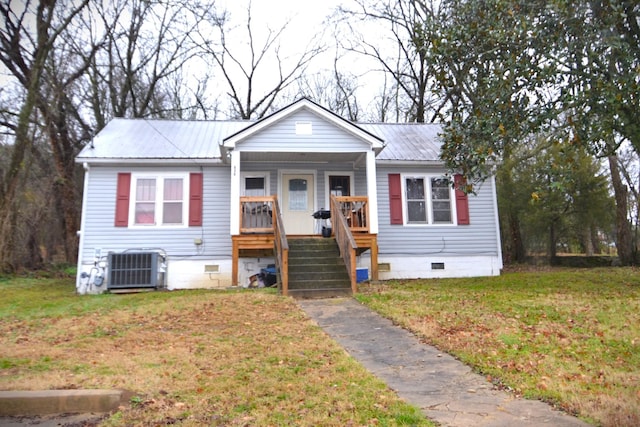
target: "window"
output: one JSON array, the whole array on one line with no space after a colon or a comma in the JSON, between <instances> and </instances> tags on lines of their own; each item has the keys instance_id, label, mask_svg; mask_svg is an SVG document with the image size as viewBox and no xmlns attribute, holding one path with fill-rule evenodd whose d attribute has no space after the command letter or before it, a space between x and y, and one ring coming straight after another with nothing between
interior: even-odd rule
<instances>
[{"instance_id":1,"label":"window","mask_svg":"<svg viewBox=\"0 0 640 427\"><path fill-rule=\"evenodd\" d=\"M186 209L188 204L184 196L189 193L187 186L188 182L186 175L161 177L157 176L134 175L132 181L132 190L134 203L132 207L133 225L144 226L181 226L186 225L184 220L187 215Z\"/></svg>"},{"instance_id":2,"label":"window","mask_svg":"<svg viewBox=\"0 0 640 427\"><path fill-rule=\"evenodd\" d=\"M406 224L452 224L452 190L450 182L447 178L443 177L413 176L406 176L404 180L404 188L406 219L405 217Z\"/></svg>"},{"instance_id":3,"label":"window","mask_svg":"<svg viewBox=\"0 0 640 427\"><path fill-rule=\"evenodd\" d=\"M245 180L245 189L244 196L265 196L265 181L263 177L246 177Z\"/></svg>"},{"instance_id":4,"label":"window","mask_svg":"<svg viewBox=\"0 0 640 427\"><path fill-rule=\"evenodd\" d=\"M269 172L243 172L242 175L242 182L241 180L243 186L242 191L242 196L267 196L269 193Z\"/></svg>"},{"instance_id":5,"label":"window","mask_svg":"<svg viewBox=\"0 0 640 427\"><path fill-rule=\"evenodd\" d=\"M350 176L346 176L330 175L329 178L329 187L331 195L340 196L350 196Z\"/></svg>"},{"instance_id":6,"label":"window","mask_svg":"<svg viewBox=\"0 0 640 427\"><path fill-rule=\"evenodd\" d=\"M433 223L438 224L448 224L452 223L451 208L451 185L448 179L440 177L442 178L431 178L431 207Z\"/></svg>"},{"instance_id":7,"label":"window","mask_svg":"<svg viewBox=\"0 0 640 427\"><path fill-rule=\"evenodd\" d=\"M427 223L425 188L424 178L411 177L406 179L406 193L407 215L407 223Z\"/></svg>"}]
</instances>

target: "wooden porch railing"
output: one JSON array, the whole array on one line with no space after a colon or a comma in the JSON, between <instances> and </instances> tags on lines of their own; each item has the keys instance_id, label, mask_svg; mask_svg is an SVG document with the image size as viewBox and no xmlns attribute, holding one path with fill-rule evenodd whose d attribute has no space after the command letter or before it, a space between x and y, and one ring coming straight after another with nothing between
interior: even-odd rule
<instances>
[{"instance_id":1,"label":"wooden porch railing","mask_svg":"<svg viewBox=\"0 0 640 427\"><path fill-rule=\"evenodd\" d=\"M274 245L276 268L279 274L281 288L283 295L287 295L288 291L288 257L289 247L283 222L282 216L276 196L242 196L240 199L240 234L273 234L274 238Z\"/></svg>"},{"instance_id":2,"label":"wooden porch railing","mask_svg":"<svg viewBox=\"0 0 640 427\"><path fill-rule=\"evenodd\" d=\"M369 233L369 213L368 196L337 196L335 197L337 204L337 212L346 220L350 230L353 233ZM332 210L332 220L337 217Z\"/></svg>"},{"instance_id":3,"label":"wooden porch railing","mask_svg":"<svg viewBox=\"0 0 640 427\"><path fill-rule=\"evenodd\" d=\"M356 253L357 245L351 231L348 219L350 217L344 215L344 203L338 201L338 199L352 199L349 197L341 197L331 196L331 219L333 231L342 257L349 274L352 292L355 294L357 291L356 268Z\"/></svg>"},{"instance_id":4,"label":"wooden porch railing","mask_svg":"<svg viewBox=\"0 0 640 427\"><path fill-rule=\"evenodd\" d=\"M273 233L274 229L273 215L274 207L276 200L276 196L244 196L240 198L241 209L240 207L240 230L241 234L269 233Z\"/></svg>"}]
</instances>

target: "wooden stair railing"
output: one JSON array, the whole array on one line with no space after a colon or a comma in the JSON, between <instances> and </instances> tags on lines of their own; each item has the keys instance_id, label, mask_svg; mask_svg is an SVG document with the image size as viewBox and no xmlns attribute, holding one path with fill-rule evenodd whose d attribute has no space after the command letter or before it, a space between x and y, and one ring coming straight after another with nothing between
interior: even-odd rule
<instances>
[{"instance_id":1,"label":"wooden stair railing","mask_svg":"<svg viewBox=\"0 0 640 427\"><path fill-rule=\"evenodd\" d=\"M274 211L276 219L274 223L274 241L276 260L276 267L280 274L281 290L282 294L286 296L288 293L288 259L289 247L279 205L276 197L274 195Z\"/></svg>"},{"instance_id":2,"label":"wooden stair railing","mask_svg":"<svg viewBox=\"0 0 640 427\"><path fill-rule=\"evenodd\" d=\"M345 216L342 212L336 196L331 196L331 221L334 234L342 257L350 277L352 293L355 294L357 290L356 263L356 253L357 245Z\"/></svg>"}]
</instances>

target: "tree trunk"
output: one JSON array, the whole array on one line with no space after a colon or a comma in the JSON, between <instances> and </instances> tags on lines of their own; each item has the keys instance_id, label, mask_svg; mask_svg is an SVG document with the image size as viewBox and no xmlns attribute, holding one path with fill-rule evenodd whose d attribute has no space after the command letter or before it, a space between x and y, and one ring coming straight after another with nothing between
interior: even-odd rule
<instances>
[{"instance_id":1,"label":"tree trunk","mask_svg":"<svg viewBox=\"0 0 640 427\"><path fill-rule=\"evenodd\" d=\"M506 217L506 240L503 242L504 250L505 263L520 263L525 262L526 254L522 237L519 218L516 212L509 212Z\"/></svg>"},{"instance_id":2,"label":"tree trunk","mask_svg":"<svg viewBox=\"0 0 640 427\"><path fill-rule=\"evenodd\" d=\"M583 244L586 256L593 256L594 254L594 247L592 239L592 228L594 228L590 226L586 226L582 231L582 236Z\"/></svg>"},{"instance_id":3,"label":"tree trunk","mask_svg":"<svg viewBox=\"0 0 640 427\"><path fill-rule=\"evenodd\" d=\"M596 227L592 227L590 231L591 235L590 236L592 247L594 251L594 254L602 254L602 247L598 233L598 231Z\"/></svg>"},{"instance_id":4,"label":"tree trunk","mask_svg":"<svg viewBox=\"0 0 640 427\"><path fill-rule=\"evenodd\" d=\"M627 193L628 191L621 178L620 173L617 156L611 154L608 159L616 203L616 247L621 265L632 265L634 262L634 257L632 245L631 228L628 218L628 212Z\"/></svg>"},{"instance_id":5,"label":"tree trunk","mask_svg":"<svg viewBox=\"0 0 640 427\"><path fill-rule=\"evenodd\" d=\"M557 255L556 244L556 233L555 220L552 220L549 227L549 236L548 234L549 239L548 244L548 254L549 258L553 261Z\"/></svg>"},{"instance_id":6,"label":"tree trunk","mask_svg":"<svg viewBox=\"0 0 640 427\"><path fill-rule=\"evenodd\" d=\"M15 254L16 244L15 237L17 214L16 196L21 176L24 169L24 162L25 154L30 148L32 144L32 138L29 134L30 124L30 118L36 104L37 92L41 73L39 69L31 74L31 83L24 103L20 111L14 145L13 143L10 165L3 178L0 203L0 272L10 273L15 271ZM43 54L38 60L44 62Z\"/></svg>"}]
</instances>

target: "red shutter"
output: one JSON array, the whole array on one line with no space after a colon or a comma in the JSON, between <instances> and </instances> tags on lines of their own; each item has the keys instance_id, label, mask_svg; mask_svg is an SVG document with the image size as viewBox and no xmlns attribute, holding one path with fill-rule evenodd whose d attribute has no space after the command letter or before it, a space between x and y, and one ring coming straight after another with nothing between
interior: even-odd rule
<instances>
[{"instance_id":1,"label":"red shutter","mask_svg":"<svg viewBox=\"0 0 640 427\"><path fill-rule=\"evenodd\" d=\"M203 173L192 173L190 174L189 214L189 226L202 226L203 218L203 177Z\"/></svg>"},{"instance_id":2,"label":"red shutter","mask_svg":"<svg viewBox=\"0 0 640 427\"><path fill-rule=\"evenodd\" d=\"M115 222L115 227L128 227L129 207L130 191L131 177L131 173L118 173L117 180Z\"/></svg>"},{"instance_id":3,"label":"red shutter","mask_svg":"<svg viewBox=\"0 0 640 427\"><path fill-rule=\"evenodd\" d=\"M388 174L389 188L389 195L390 217L390 223L403 225L402 193L401 182L401 178L400 174Z\"/></svg>"},{"instance_id":4,"label":"red shutter","mask_svg":"<svg viewBox=\"0 0 640 427\"><path fill-rule=\"evenodd\" d=\"M457 219L457 225L469 225L470 223L468 196L462 189L466 184L466 179L461 175L457 174L454 176L455 192L456 203Z\"/></svg>"}]
</instances>

